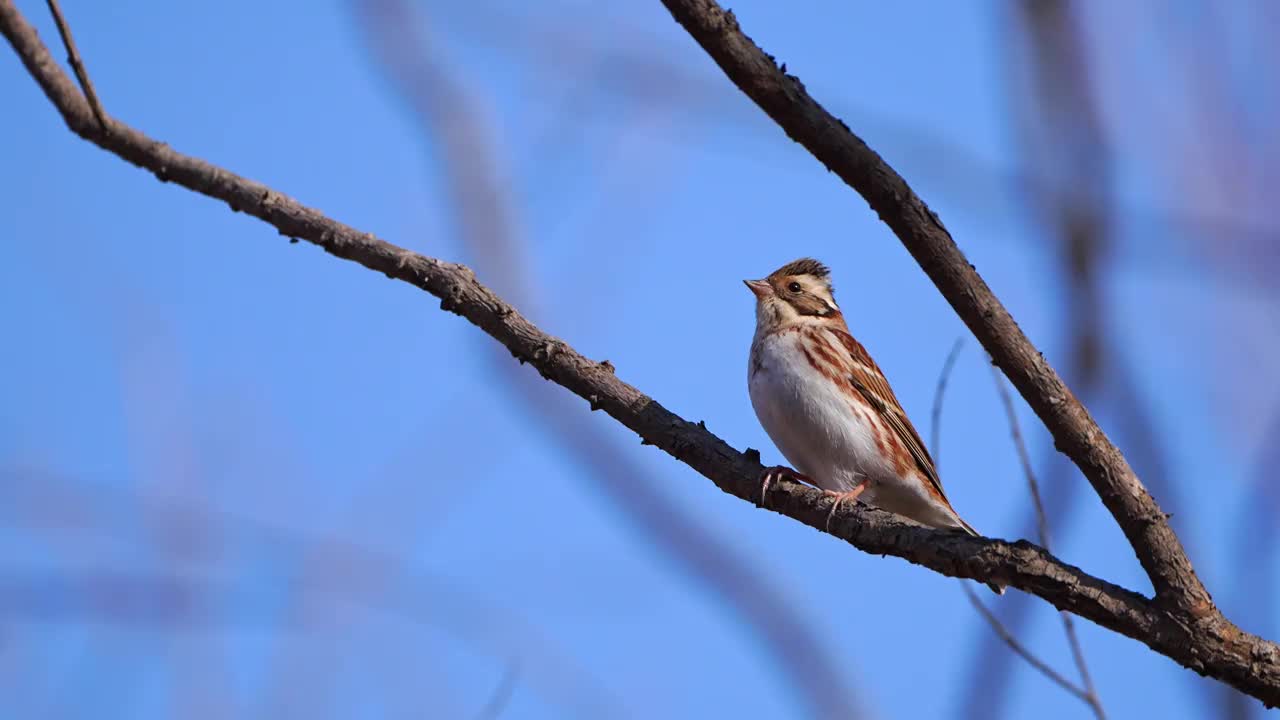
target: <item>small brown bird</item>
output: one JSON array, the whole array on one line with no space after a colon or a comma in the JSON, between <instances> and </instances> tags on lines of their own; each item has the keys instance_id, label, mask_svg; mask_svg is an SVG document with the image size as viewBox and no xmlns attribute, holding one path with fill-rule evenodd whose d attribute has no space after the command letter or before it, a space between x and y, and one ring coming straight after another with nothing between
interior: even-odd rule
<instances>
[{"instance_id":1,"label":"small brown bird","mask_svg":"<svg viewBox=\"0 0 1280 720\"><path fill-rule=\"evenodd\" d=\"M851 334L835 299L828 269L816 260L805 258L787 264L764 279L744 281L756 297L757 325L750 352L748 382L752 405L763 427L787 460L811 483L837 497L831 516L842 503L859 499L935 528L979 534L957 514L946 497L932 459L875 361ZM772 479L786 468L774 468L764 474L762 496ZM1001 595L1005 588L993 583L988 586Z\"/></svg>"}]
</instances>

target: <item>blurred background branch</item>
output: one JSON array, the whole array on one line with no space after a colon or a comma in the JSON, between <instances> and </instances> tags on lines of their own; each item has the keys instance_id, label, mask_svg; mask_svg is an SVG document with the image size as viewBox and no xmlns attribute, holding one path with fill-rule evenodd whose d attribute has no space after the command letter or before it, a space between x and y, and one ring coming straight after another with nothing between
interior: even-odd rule
<instances>
[{"instance_id":1,"label":"blurred background branch","mask_svg":"<svg viewBox=\"0 0 1280 720\"><path fill-rule=\"evenodd\" d=\"M1097 717L1105 718L1104 712L1089 674L1069 614L1062 613L1065 631L1070 641L1083 686L1072 682L1040 658L1006 628L1000 620L982 601L967 583L961 583L961 588L970 604L1008 648L1054 684L1089 705ZM1019 460L1023 466L1040 526L1040 543L1048 548L1048 531L1039 490L1032 471L1010 396L1002 384L1003 378L992 364L992 372L1000 398L1005 407ZM930 445L935 463L940 471L941 431L941 420L947 386L964 342L963 336L953 344L945 359L936 384L932 404Z\"/></svg>"},{"instance_id":2,"label":"blurred background branch","mask_svg":"<svg viewBox=\"0 0 1280 720\"><path fill-rule=\"evenodd\" d=\"M1014 133L1021 141L1026 165L1037 176L1047 178L1053 192L1027 194L1027 205L1048 236L1056 240L1057 260L1049 269L1060 279L1064 310L1064 343L1068 350L1063 374L1079 397L1097 412L1120 416L1118 434L1125 442L1131 463L1163 506L1175 516L1179 513L1178 497L1167 477L1143 402L1130 389L1133 383L1112 347L1103 282L1104 265L1114 260L1111 198L1114 192L1109 147L1098 114L1078 9L1057 0L1008 2L1011 58L1008 62ZM969 689L964 705L969 719L1001 717L1011 687L1012 654L999 652L999 640L976 628ZM1051 447L1046 448L1043 464L1048 468L1044 506L1052 513L1051 523L1063 532L1070 530L1085 492L1077 472ZM1015 596L995 612L1014 635L1027 633L1030 607L1024 596ZM1045 520L1034 506L1021 524L1024 533L1042 532ZM1073 656L1080 657L1077 639L1071 642ZM1185 526L1180 525L1185 545L1191 543Z\"/></svg>"},{"instance_id":3,"label":"blurred background branch","mask_svg":"<svg viewBox=\"0 0 1280 720\"><path fill-rule=\"evenodd\" d=\"M540 381L486 342L494 376L509 389L531 424L542 430L547 440L574 456L591 471L583 475L587 487L609 500L614 510L674 567L687 574L738 619L772 659L773 670L787 679L798 700L814 718L857 717L855 698L847 680L850 665L837 662L811 625L749 559L671 499L638 466L614 435L604 433L596 417L556 387ZM475 270L512 304L535 317L544 316L522 242L492 141L485 134L494 124L479 112L480 104L464 83L444 68L425 13L403 0L356 0L354 5L374 57L418 122L425 141L433 146L453 213L450 219ZM601 272L609 260L600 255Z\"/></svg>"},{"instance_id":4,"label":"blurred background branch","mask_svg":"<svg viewBox=\"0 0 1280 720\"><path fill-rule=\"evenodd\" d=\"M991 372L993 382L1006 413L1012 441L1027 483L1036 522L1038 542L1048 550L1052 548L1050 527L1040 489L1021 430L1011 393L1006 389L1004 376L992 365ZM1091 709L1098 720L1105 720L1106 715L1089 670L1082 646L1070 613L1059 611L1059 616L1082 686L1079 696ZM997 633L1009 644L1009 639L1014 637L1006 631ZM990 620L996 620L983 606L984 614ZM968 592L971 603L978 601L972 592ZM1024 657L1028 657L1025 652L1018 652ZM997 621L994 626L1001 627Z\"/></svg>"},{"instance_id":5,"label":"blurred background branch","mask_svg":"<svg viewBox=\"0 0 1280 720\"><path fill-rule=\"evenodd\" d=\"M552 638L515 612L443 580L408 571L398 556L335 536L313 535L266 521L170 497L122 495L36 467L0 468L5 526L24 530L48 542L60 542L66 569L36 573L10 570L0 580L3 616L7 623L85 623L108 626L142 624L170 638L182 634L291 636L304 632L312 622L350 621L345 609L354 606L374 615L390 615L404 619L420 632L427 628L442 631L496 659L523 658L520 678L535 692L573 717L631 717L624 704L595 680L595 673L564 652ZM113 518L135 514L200 527L234 541L237 547L213 543L190 547L185 557L165 560L165 576L148 576L93 568L92 548L127 547L135 543ZM281 606L254 604L254 587L243 576L242 547L264 559L274 578L295 577L294 582L276 584ZM278 686L298 694L274 709L296 712L312 707L304 688L321 693L304 676ZM82 512L50 514L41 510L61 508L70 498L87 501ZM287 645L276 661L283 673L291 663L308 661L290 652ZM299 573L310 558L324 559L321 572ZM417 662L423 676L430 676L431 662ZM465 700L474 708L480 698ZM90 567L81 568L87 554ZM507 675L514 661L507 659Z\"/></svg>"},{"instance_id":6,"label":"blurred background branch","mask_svg":"<svg viewBox=\"0 0 1280 720\"><path fill-rule=\"evenodd\" d=\"M1070 645L1077 670L1081 677L1081 685L1070 681L1034 653L1005 626L966 583L960 583L966 598L998 638L1014 653L1049 680L1088 705L1099 720L1105 720L1105 713L1088 669L1070 613L1061 612L1064 631ZM1024 473L1036 516L1039 542L1046 548L1050 548L1048 524L1040 492L1020 428L1011 396L1004 385L1004 378L992 363L991 372L999 397L1004 408L1018 459ZM963 344L962 336L953 345L945 359L935 387L931 416L931 437L930 444L935 462L940 470L941 432L941 421L946 389Z\"/></svg>"}]
</instances>

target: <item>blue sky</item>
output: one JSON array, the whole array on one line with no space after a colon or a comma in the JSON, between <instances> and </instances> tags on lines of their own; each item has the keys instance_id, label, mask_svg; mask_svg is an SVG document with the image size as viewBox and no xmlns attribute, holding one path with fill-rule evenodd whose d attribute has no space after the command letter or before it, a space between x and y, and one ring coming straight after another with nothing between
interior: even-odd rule
<instances>
[{"instance_id":1,"label":"blue sky","mask_svg":"<svg viewBox=\"0 0 1280 720\"><path fill-rule=\"evenodd\" d=\"M282 238L264 224L145 174L71 135L9 52L0 65L7 139L0 164L0 318L9 337L0 387L0 465L5 473L0 553L19 598L5 616L2 676L23 717L177 716L473 717L511 666L516 682L504 717L805 715L781 673L720 601L658 550L587 477L588 467L540 431L538 413L518 408L490 361L491 340L419 291ZM753 416L744 386L753 301L740 282L807 254L832 266L841 305L923 431L941 361L963 326L867 204L788 139L731 86L656 1L606 8L587 3L426 5L441 55L484 113L537 295L525 312L588 356L610 359L622 378L734 444L782 461ZM267 184L348 223L425 254L470 263L446 203L439 158L371 57L346 3L63 3L107 111L160 140ZM1060 363L1062 307L1050 241L1009 182L1019 165L1007 85L1009 21L997 3L792 5L745 0L732 6L744 28L916 186L1034 341ZM1255 429L1280 397L1276 301L1255 284L1226 281L1169 248L1185 238L1152 236L1141 217L1161 211L1165 187L1144 174L1143 149L1116 148L1119 249L1104 278L1110 331L1153 416L1184 509L1174 521L1219 603L1245 612L1249 587L1235 576L1233 530L1263 437ZM954 716L964 694L980 622L953 581L894 559L877 558L733 498L583 404L571 403L671 500L746 555L807 621L875 717ZM971 342L957 365L944 415L943 476L955 505L981 531L1007 538L1019 533L1029 502L983 358ZM1111 716L1202 717L1205 682L1134 642L1079 622L1087 655ZM1059 556L1109 580L1146 592L1140 569L1096 497L1087 488L1070 527L1055 528ZM133 622L109 597L87 597L57 578L157 577L197 591ZM1019 664L1006 717L1084 718L1085 707ZM606 59L632 55L669 65L692 89L643 96ZM1025 641L1067 675L1070 661L1054 612L1037 603ZM1225 367L1216 343L1245 348L1257 377L1241 402L1204 376ZM57 39L42 2L18 3L47 43ZM1035 458L1050 446L1043 429L1019 406ZM1273 633L1275 617L1238 616L1246 629Z\"/></svg>"}]
</instances>

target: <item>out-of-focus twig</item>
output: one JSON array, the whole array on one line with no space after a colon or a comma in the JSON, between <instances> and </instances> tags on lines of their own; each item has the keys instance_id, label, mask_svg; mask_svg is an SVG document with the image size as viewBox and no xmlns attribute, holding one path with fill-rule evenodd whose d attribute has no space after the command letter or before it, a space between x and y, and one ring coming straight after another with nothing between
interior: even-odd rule
<instances>
[{"instance_id":1,"label":"out-of-focus twig","mask_svg":"<svg viewBox=\"0 0 1280 720\"><path fill-rule=\"evenodd\" d=\"M47 0L47 4L52 15L64 46L68 54L68 61L97 120L104 132L110 129L103 110L79 53L69 27L66 23L57 0Z\"/></svg>"},{"instance_id":2,"label":"out-of-focus twig","mask_svg":"<svg viewBox=\"0 0 1280 720\"><path fill-rule=\"evenodd\" d=\"M566 99L554 125L564 143L575 137L562 130L605 117L600 111L599 98L616 99L638 109L662 108L688 122L712 122L753 134L769 128L732 99L727 89L694 65L671 58L663 46L664 37L648 37L644 28L626 27L622 33L606 38L577 32L552 13L512 13L513 4L492 1L460 4L448 10L449 29L472 43L510 54L514 63L546 68L540 75L570 86L573 96ZM1180 274L1193 273L1195 280L1268 287L1270 275L1263 273L1235 248L1280 248L1280 225L1215 210L1195 201L1157 206L1114 195L1109 187L1100 189L1106 203L1145 235L1162 237L1162 253L1152 254L1140 243L1113 243L1114 259L1131 272L1148 273L1164 270ZM880 140L927 187L936 188L949 202L988 223L997 222L996 214L1009 215L1004 197L1032 197L1042 205L1062 204L1063 189L1037 167L1001 168L969 149L907 119L878 112L876 108L851 102L832 102L843 118ZM555 162L563 143L549 141L531 164L541 167ZM1203 258L1209 251L1222 260L1206 268ZM1203 239L1221 240L1234 237L1235 243L1215 242L1204 248ZM605 21L579 15L578 22ZM1015 233L993 233L998 238Z\"/></svg>"},{"instance_id":3,"label":"out-of-focus twig","mask_svg":"<svg viewBox=\"0 0 1280 720\"><path fill-rule=\"evenodd\" d=\"M509 704L514 693L519 673L519 663L513 659L505 668L501 677L489 699L476 715L477 720L497 720Z\"/></svg>"},{"instance_id":4,"label":"out-of-focus twig","mask_svg":"<svg viewBox=\"0 0 1280 720\"><path fill-rule=\"evenodd\" d=\"M961 335L953 344L944 361L935 388L931 411L930 450L936 466L941 467L941 419L944 400L949 379L964 343L965 338Z\"/></svg>"},{"instance_id":5,"label":"out-of-focus twig","mask_svg":"<svg viewBox=\"0 0 1280 720\"><path fill-rule=\"evenodd\" d=\"M115 313L113 323L121 340L120 387L125 401L124 426L129 451L140 483L148 492L163 495L197 494L217 486L198 454L198 443L193 433L194 413L188 412L190 389L184 376L185 363L167 318L157 306L128 296L119 300L125 306ZM198 720L234 714L230 701L233 672L212 643L189 642L175 633L160 637L170 659L173 687L173 714ZM181 572L184 558L194 553L216 554L226 543L216 530L188 517L140 512L136 528L149 535L147 543L155 549L156 562L167 572ZM203 596L192 601L208 602Z\"/></svg>"},{"instance_id":6,"label":"out-of-focus twig","mask_svg":"<svg viewBox=\"0 0 1280 720\"><path fill-rule=\"evenodd\" d=\"M1273 631L1277 627L1276 570L1275 556L1280 529L1280 483L1276 479L1276 469L1280 467L1280 443L1274 440L1280 437L1280 405L1274 411L1264 436L1273 440L1264 444L1253 464L1252 477L1244 495L1235 540L1232 596L1235 609L1253 626L1264 631ZM1256 715L1256 704L1249 702L1247 697L1232 688L1221 688L1220 710L1225 720L1246 720Z\"/></svg>"},{"instance_id":7,"label":"out-of-focus twig","mask_svg":"<svg viewBox=\"0 0 1280 720\"><path fill-rule=\"evenodd\" d=\"M549 428L548 439L567 447L589 464L589 481L650 541L681 569L725 601L767 651L811 714L820 717L849 717L856 709L853 692L845 679L846 671L827 650L808 623L747 559L669 499L654 484L619 445L579 409L502 357L496 356L495 370L542 428ZM519 306L528 309L538 306L532 289L537 285L527 272L512 210L499 179L493 142L485 136L486 123L469 92L442 67L428 33L420 30L428 20L400 0L363 0L356 4L378 59L422 125L424 135L437 145L454 213L453 221L478 270Z\"/></svg>"},{"instance_id":8,"label":"out-of-focus twig","mask_svg":"<svg viewBox=\"0 0 1280 720\"><path fill-rule=\"evenodd\" d=\"M1016 58L1009 62L1013 122L1027 165L1035 176L1047 178L1054 188L1051 193L1026 196L1055 238L1065 295L1066 374L1078 394L1087 401L1098 400L1108 360L1102 270L1111 248L1105 193L1110 165L1076 17L1065 3L1053 0L1009 3L1011 52ZM1011 656L997 651L999 638L983 633L975 642L963 711L969 720L1001 717L1012 684L1007 680L1014 667ZM1079 509L1083 489L1052 449L1046 452L1046 492L1050 502L1044 502L1036 482L1031 511L1025 525L1048 540L1048 509L1061 533ZM1030 604L1017 595L999 607L997 614L1014 635L1021 634L1030 616ZM1133 463L1163 502L1171 502L1166 482L1150 468ZM1024 443L1016 442L1022 467L1029 481L1034 477ZM1005 386L997 385L1003 400ZM1071 643L1075 655L1078 642Z\"/></svg>"},{"instance_id":9,"label":"out-of-focus twig","mask_svg":"<svg viewBox=\"0 0 1280 720\"><path fill-rule=\"evenodd\" d=\"M561 649L557 640L508 609L448 583L427 576L404 574L402 560L377 548L344 539L297 530L279 524L175 498L113 493L39 467L0 467L0 518L7 527L19 528L44 540L90 545L121 538L112 518L137 514L183 520L220 531L254 547L269 548L271 555L288 559L324 556L344 568L342 572L312 575L281 586L294 610L283 615L286 626L300 619L296 607L318 601L331 613L336 605L351 605L438 628L486 654L520 660L523 682L573 718L630 717L623 702L596 680L595 673ZM187 574L208 573L225 578L225 555L212 546L193 546L184 559L183 575L153 577L97 571L0 576L0 615L8 621L35 619L159 625L167 630L216 624L220 628L258 623L257 615L224 612L213 599L226 583L187 578ZM89 517L37 513L32 510L84 495L102 512ZM274 607L260 625L280 624L282 616Z\"/></svg>"},{"instance_id":10,"label":"out-of-focus twig","mask_svg":"<svg viewBox=\"0 0 1280 720\"><path fill-rule=\"evenodd\" d=\"M1001 374L992 366L993 381L1006 416L1012 441L1032 499L1039 543L1047 548L1051 546L1048 520L1039 486L1021 430L1012 398L1005 385Z\"/></svg>"},{"instance_id":11,"label":"out-of-focus twig","mask_svg":"<svg viewBox=\"0 0 1280 720\"><path fill-rule=\"evenodd\" d=\"M993 365L991 371L994 383L1005 411L1012 439L1033 501L1039 541L1046 548L1051 548L1049 525L1039 487L1023 437L1012 398L1005 385L1003 377ZM1059 613L1072 655L1084 689L1079 695L1089 706L1098 720L1105 720L1105 712L1088 668L1082 647L1072 619L1069 614L1061 611ZM1006 631L996 630L1007 644L1012 635ZM1029 653L1014 646L1014 651L1026 658ZM996 619L988 612L984 612L990 621ZM977 598L971 595L971 601L980 602ZM997 620L993 627L999 625Z\"/></svg>"},{"instance_id":12,"label":"out-of-focus twig","mask_svg":"<svg viewBox=\"0 0 1280 720\"><path fill-rule=\"evenodd\" d=\"M1095 713L1099 713L1101 708L1096 699L1096 693L1070 681L1035 655L1009 631L972 590L967 582L960 585L969 601L1001 640L1014 652L1025 659L1030 665L1051 681L1095 708ZM947 385L963 342L961 337L952 347L945 360L936 385L932 407L931 448L936 465L940 456L941 417ZM1037 508L1041 506L1039 491L1029 470L1029 461L1025 459L1025 448L1021 446L1021 436L1017 425L1013 423L1012 428L1019 445L1020 457L1024 457L1024 466L1027 470L1034 500ZM1069 635L1074 642L1075 636L1073 626L1069 626ZM1086 669L1084 673L1087 688L1091 688ZM999 382L1000 376L993 366L992 370ZM1002 398L1008 397L1001 386ZM1048 536L1046 532L1041 534L1042 540ZM1083 662L1082 656L1078 659Z\"/></svg>"},{"instance_id":13,"label":"out-of-focus twig","mask_svg":"<svg viewBox=\"0 0 1280 720\"><path fill-rule=\"evenodd\" d=\"M108 623L115 625L197 629L210 626L247 625L265 625L272 621L270 617L228 613L213 606L208 600L218 585L206 580L163 574L98 570L52 571L25 571L7 569L0 573L0 615L8 622L75 622Z\"/></svg>"},{"instance_id":14,"label":"out-of-focus twig","mask_svg":"<svg viewBox=\"0 0 1280 720\"><path fill-rule=\"evenodd\" d=\"M1088 692L1062 675L1036 656L1007 629L1003 624L989 609L966 583L961 583L961 587L969 601L1000 639L1015 653L1021 657L1032 667L1061 688L1088 704L1093 705L1093 700Z\"/></svg>"}]
</instances>

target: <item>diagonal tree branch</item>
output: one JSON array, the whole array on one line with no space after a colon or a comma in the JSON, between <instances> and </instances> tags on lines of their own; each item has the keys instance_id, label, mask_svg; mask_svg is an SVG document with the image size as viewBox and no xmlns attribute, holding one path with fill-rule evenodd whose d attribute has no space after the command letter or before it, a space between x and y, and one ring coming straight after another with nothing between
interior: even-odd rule
<instances>
[{"instance_id":1,"label":"diagonal tree branch","mask_svg":"<svg viewBox=\"0 0 1280 720\"><path fill-rule=\"evenodd\" d=\"M800 79L787 74L739 28L736 18L713 0L662 0L673 16L718 64L728 77L790 136L863 197L892 230L1048 428L1058 448L1080 467L1126 536L1153 585L1158 602L1195 617L1211 617L1215 612L1212 600L1200 582L1164 514L1120 453L1023 332L954 242L940 220L883 159L807 93Z\"/></svg>"},{"instance_id":2,"label":"diagonal tree branch","mask_svg":"<svg viewBox=\"0 0 1280 720\"><path fill-rule=\"evenodd\" d=\"M717 484L724 491L749 502L758 494L759 453L741 454L698 423L686 421L615 376L611 365L586 358L565 343L543 332L476 279L469 268L416 254L332 219L268 187L191 156L184 155L110 117L106 131L98 125L88 104L10 0L0 0L0 31L74 133L165 180L222 201L275 227L282 236L308 240L330 253L416 286L440 298L442 308L465 317L553 382L564 387ZM900 557L946 575L1013 586L1140 642L1190 668L1228 683L1270 705L1280 704L1280 646L1237 629L1211 605L1190 607L1153 600L1090 575L1026 541L1013 543L932 530L888 513L867 508L842 506L830 523L830 533L869 553ZM874 181L885 183L873 203L905 235L932 276L1023 391L1066 448L1075 455L1115 510L1155 505L1118 455L1023 336L966 262L964 272L946 263L962 256L929 211L874 154L840 126L826 128L853 139L862 150L844 170L875 170ZM770 509L823 531L833 502L819 490L784 479L771 488ZM731 26L741 51L745 40L717 6L717 14L712 39ZM1168 528L1161 514L1125 521ZM784 78L786 90L774 82L774 91L795 93L800 85ZM1157 561L1171 548L1153 545ZM1136 534L1138 540L1160 540L1144 531ZM762 60L769 71L782 78L770 61Z\"/></svg>"}]
</instances>

